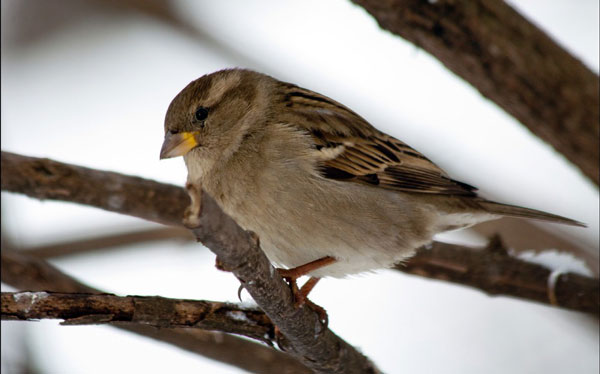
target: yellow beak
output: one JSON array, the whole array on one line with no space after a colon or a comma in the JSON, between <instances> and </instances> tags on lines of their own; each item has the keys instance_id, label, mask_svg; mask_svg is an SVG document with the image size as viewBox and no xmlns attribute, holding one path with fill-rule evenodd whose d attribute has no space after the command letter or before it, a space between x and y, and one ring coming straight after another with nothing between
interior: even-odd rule
<instances>
[{"instance_id":1,"label":"yellow beak","mask_svg":"<svg viewBox=\"0 0 600 374\"><path fill-rule=\"evenodd\" d=\"M190 150L199 145L196 139L196 132L187 132L175 133L175 134L168 132L165 136L164 142L163 142L160 154L160 159L170 158L180 156L187 154Z\"/></svg>"}]
</instances>

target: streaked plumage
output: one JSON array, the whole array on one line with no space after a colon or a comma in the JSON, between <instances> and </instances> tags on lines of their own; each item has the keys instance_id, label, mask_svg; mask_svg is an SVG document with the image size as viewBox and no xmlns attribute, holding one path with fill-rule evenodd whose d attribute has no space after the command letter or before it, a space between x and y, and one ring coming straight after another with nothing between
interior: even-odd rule
<instances>
[{"instance_id":1,"label":"streaked plumage","mask_svg":"<svg viewBox=\"0 0 600 374\"><path fill-rule=\"evenodd\" d=\"M377 130L360 116L336 101L306 89L249 70L234 69L216 72L192 82L177 95L169 107L165 121L166 138L162 156L167 157L183 154L188 170L188 182L203 188L244 228L256 232L268 257L280 266L295 267L326 256L333 256L337 262L312 272L312 276L343 276L390 266L410 256L416 248L429 242L435 233L468 226L505 215L539 219L577 225L575 221L548 213L486 201L478 196L474 187L452 179L441 169L421 154L404 143ZM208 114L205 120L194 119L199 108L205 108ZM183 147L183 134L198 145Z\"/></svg>"}]
</instances>

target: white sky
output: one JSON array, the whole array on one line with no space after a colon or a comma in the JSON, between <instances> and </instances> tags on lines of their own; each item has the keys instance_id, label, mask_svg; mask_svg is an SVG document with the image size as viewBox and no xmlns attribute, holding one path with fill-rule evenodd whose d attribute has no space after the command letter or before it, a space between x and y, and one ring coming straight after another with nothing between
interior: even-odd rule
<instances>
[{"instance_id":1,"label":"white sky","mask_svg":"<svg viewBox=\"0 0 600 374\"><path fill-rule=\"evenodd\" d=\"M598 253L598 190L559 155L424 52L380 29L362 9L342 0L300 2L268 0L176 2L182 14L220 42L239 52L239 56L225 55L198 40L146 18L96 14L64 29L25 49L2 47L2 146L4 150L137 175L182 185L186 174L182 159L158 161L163 132L162 123L168 103L188 82L204 74L229 66L249 67L321 92L351 107L381 129L422 151L456 178L479 187L485 196L569 216L590 224L588 229L547 226L576 240L593 253ZM472 290L388 271L351 279L322 281L311 297L329 311L331 328L351 343L358 346L386 372L505 373L598 373L598 323L583 315L504 298L491 298ZM237 282L231 275L214 270L214 255L193 245L184 246L167 242L100 256L84 256L54 262L91 285L116 293L236 301ZM113 373L116 367L148 372L188 372L235 373L240 371L173 348L104 327L61 327L54 321L19 326L2 321L2 330L25 328L27 336L36 342L32 351L51 373ZM82 237L149 225L138 220L71 204L36 201L2 192L3 228L22 244L46 243L70 236ZM598 72L598 1L541 1L518 2L523 11ZM12 2L2 2L3 39L10 30ZM2 351L10 343L2 338Z\"/></svg>"}]
</instances>

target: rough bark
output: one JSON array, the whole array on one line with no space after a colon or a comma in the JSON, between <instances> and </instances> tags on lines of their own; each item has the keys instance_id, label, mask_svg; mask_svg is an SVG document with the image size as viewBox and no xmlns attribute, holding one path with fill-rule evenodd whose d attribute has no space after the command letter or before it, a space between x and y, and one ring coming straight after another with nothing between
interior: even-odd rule
<instances>
[{"instance_id":1,"label":"rough bark","mask_svg":"<svg viewBox=\"0 0 600 374\"><path fill-rule=\"evenodd\" d=\"M283 335L285 339L279 342L280 347L295 356L304 364L318 373L377 373L377 369L368 359L322 324L317 313L304 304L300 307L296 306L289 287L274 268L260 248L259 238L255 234L245 231L231 218L223 213L216 203L208 194L204 193L202 197L202 211L199 228L192 229L198 240L217 255L217 262L220 269L232 272L256 302L265 312Z\"/></svg>"},{"instance_id":2,"label":"rough bark","mask_svg":"<svg viewBox=\"0 0 600 374\"><path fill-rule=\"evenodd\" d=\"M597 279L568 272L554 274L552 287L549 281L554 273L544 266L522 260L508 253L507 246L493 240L487 248L475 248L438 242L434 242L430 247L419 249L415 256L396 266L396 270L411 274L459 284L477 289L489 295L509 296L557 306L568 309L596 314L600 313L600 284ZM130 244L165 239L164 228L152 229L107 236L106 240L102 237L89 240L73 241L32 248L20 249L29 255L39 258L45 258L102 249L102 245L120 247ZM187 230L173 228L167 234L166 238L191 241L193 239Z\"/></svg>"},{"instance_id":3,"label":"rough bark","mask_svg":"<svg viewBox=\"0 0 600 374\"><path fill-rule=\"evenodd\" d=\"M100 208L171 225L181 225L181 218L189 200L182 188L143 179L110 172L101 171L60 163L50 160L27 157L2 151L2 190L17 192L39 199L51 198L65 201L82 202ZM558 279L556 293L562 293L557 302L541 295L545 292L547 296L554 294L547 289L548 277L552 272L542 267L543 271L539 270L534 278L526 271L516 271L515 268L533 269L536 265L508 256L494 260L492 255L485 252L453 252L447 244L433 244L446 249L442 252L428 252L424 250L407 264L416 263L417 267L400 267L400 269L411 273L463 284L480 289L491 294L512 296L551 304L575 310L593 312L598 310L598 280L573 274L563 275ZM210 199L204 206L204 216L209 222L213 219L211 215L221 211ZM489 286L501 280L494 275L498 272L510 275L512 286ZM213 234L209 229L212 223L203 228L201 239L210 247ZM115 205L107 203L113 194L122 199L131 199L127 204ZM154 188L162 194L170 194L175 198L157 197ZM121 189L112 188L110 183L125 186ZM147 204L142 209L137 199ZM93 187L89 187L89 178L93 179ZM439 272L447 266L444 276ZM537 293L532 294L531 289L538 289ZM439 264L449 264L449 260L453 262L451 266ZM488 278L483 276L487 270ZM456 268L465 270L456 272ZM246 275L240 278L247 280ZM139 182L137 187L132 186ZM79 196L84 193L88 196Z\"/></svg>"},{"instance_id":4,"label":"rough bark","mask_svg":"<svg viewBox=\"0 0 600 374\"><path fill-rule=\"evenodd\" d=\"M143 325L119 325L115 327L168 343L191 352L228 364L232 365L253 373L269 374L292 373L311 373L311 371L289 355L260 344L255 343L232 335L196 329L182 328L169 329ZM102 293L100 291L88 286L65 274L53 266L44 261L32 257L20 252L2 248L1 257L1 272L2 282L18 289L36 291L82 293Z\"/></svg>"},{"instance_id":5,"label":"rough bark","mask_svg":"<svg viewBox=\"0 0 600 374\"><path fill-rule=\"evenodd\" d=\"M112 172L102 171L60 163L52 160L27 157L3 151L1 160L2 166L0 173L2 190L21 193L42 200L48 199L72 202L96 207L117 213L121 213L163 224L181 226L182 213L189 203L189 198L184 189L150 180Z\"/></svg>"},{"instance_id":6,"label":"rough bark","mask_svg":"<svg viewBox=\"0 0 600 374\"><path fill-rule=\"evenodd\" d=\"M193 231L196 237L217 255L223 269L233 272L261 308L274 323L285 338L280 340L280 346L316 373L374 373L378 371L370 361L353 347L320 323L317 313L305 306L299 308L295 305L289 288L272 266L260 248L258 238L240 228L229 216L225 215L212 198L203 193L202 204L201 226ZM53 161L28 158L31 163L21 162L19 166L11 161L28 159L17 155L2 152L2 189L26 194L37 197L46 197L82 203L121 213L132 212L134 216L142 218L146 217L156 222L166 223L175 221L179 224L181 215L190 200L181 198L182 189L156 182L108 172L105 179L101 171L58 163ZM163 218L161 209L167 209L168 213ZM174 207L179 209L179 214L175 213Z\"/></svg>"},{"instance_id":7,"label":"rough bark","mask_svg":"<svg viewBox=\"0 0 600 374\"><path fill-rule=\"evenodd\" d=\"M482 95L493 101L523 124L532 132L551 145L581 169L584 174L598 185L599 179L599 83L598 76L557 44L542 31L519 14L502 0L438 0L434 1L414 0L351 0L367 10L377 21L381 27L419 46L440 60L446 67L478 89Z\"/></svg>"},{"instance_id":8,"label":"rough bark","mask_svg":"<svg viewBox=\"0 0 600 374\"><path fill-rule=\"evenodd\" d=\"M529 300L593 314L597 316L600 311L600 285L599 280L569 272L554 273L546 267L511 257L499 241L493 239L487 249L478 249L438 242L433 243L431 248L419 250L417 254L405 263L397 265L395 269L408 273L464 285L476 288L490 295L509 295Z\"/></svg>"},{"instance_id":9,"label":"rough bark","mask_svg":"<svg viewBox=\"0 0 600 374\"><path fill-rule=\"evenodd\" d=\"M116 324L124 323L139 324L163 328L177 328L182 327L212 330L241 335L271 344L274 336L274 326L262 311L233 304L209 301L172 299L155 296L118 296L111 294L63 293L42 291L34 292L27 291L14 293L10 292L2 293L2 320L64 319L63 325Z\"/></svg>"}]
</instances>

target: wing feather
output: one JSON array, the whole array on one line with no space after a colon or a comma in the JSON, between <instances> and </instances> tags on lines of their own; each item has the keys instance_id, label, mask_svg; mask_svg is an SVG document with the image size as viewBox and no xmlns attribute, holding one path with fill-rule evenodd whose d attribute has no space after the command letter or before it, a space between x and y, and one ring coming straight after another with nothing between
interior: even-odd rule
<instances>
[{"instance_id":1,"label":"wing feather","mask_svg":"<svg viewBox=\"0 0 600 374\"><path fill-rule=\"evenodd\" d=\"M440 168L420 153L401 141L377 130L360 116L341 104L327 97L291 84L283 84L281 88L282 102L285 106L285 121L297 127L310 135L314 143L316 152L320 152L318 167L323 177L332 179L372 185L391 190L420 193L471 196L476 196L476 188L469 185L452 179Z\"/></svg>"}]
</instances>

